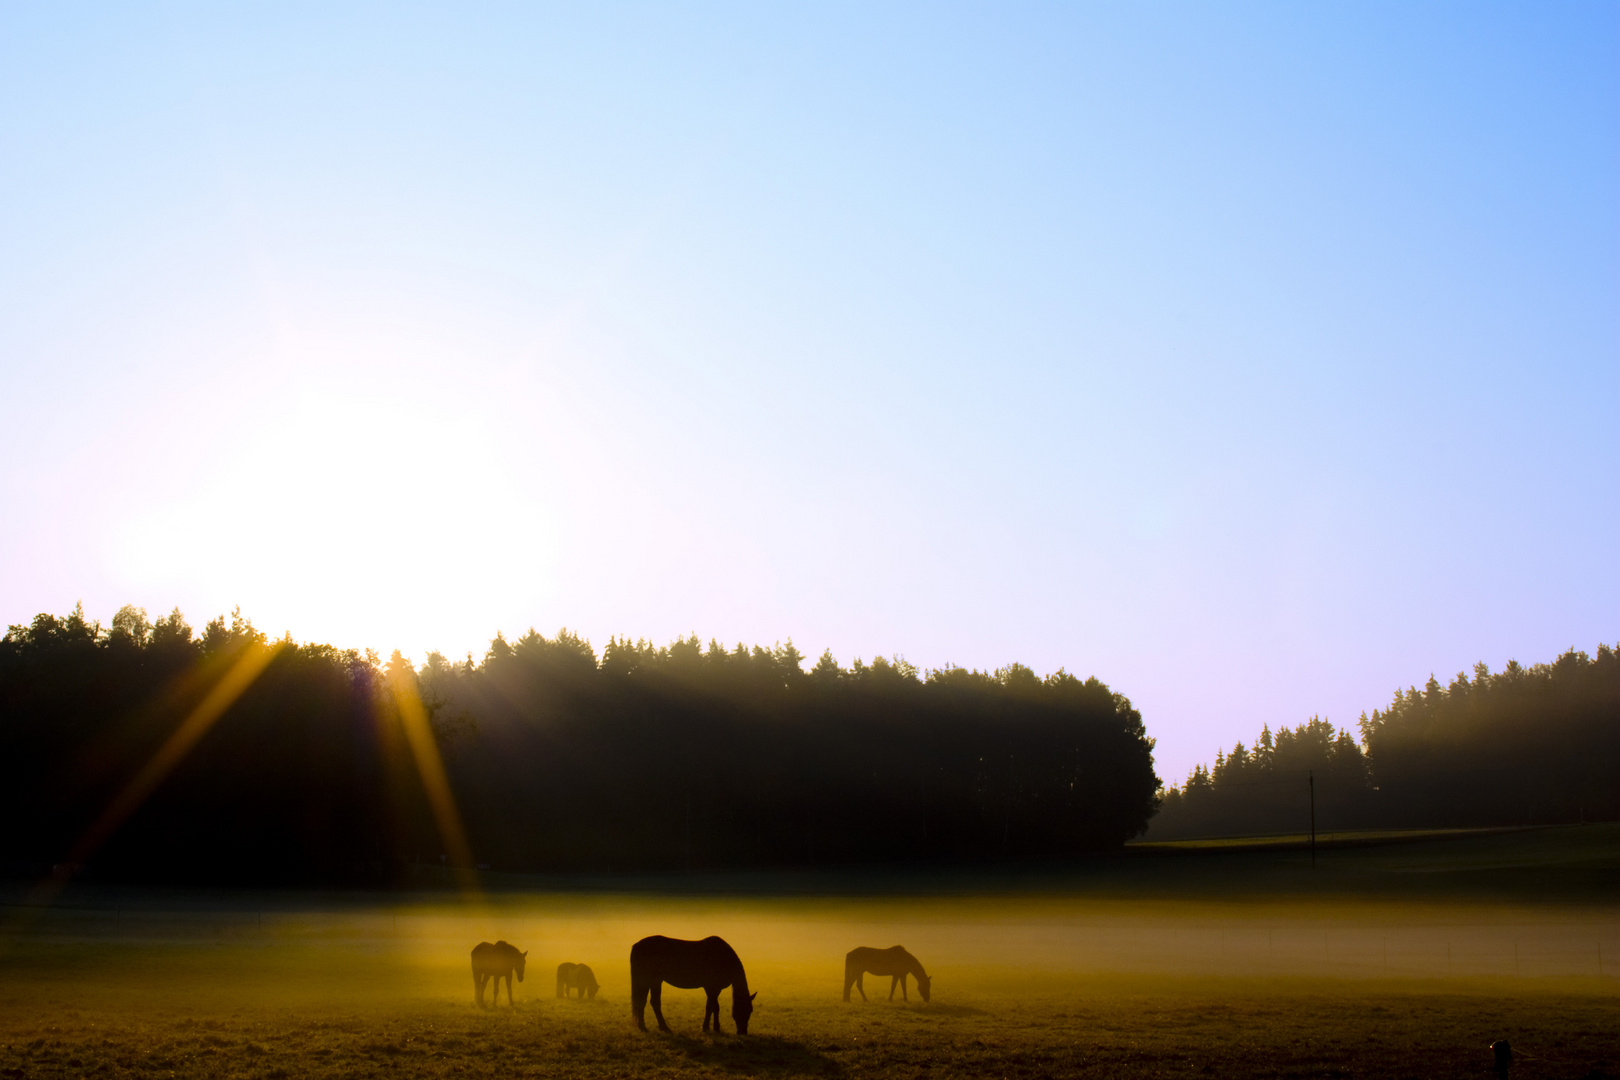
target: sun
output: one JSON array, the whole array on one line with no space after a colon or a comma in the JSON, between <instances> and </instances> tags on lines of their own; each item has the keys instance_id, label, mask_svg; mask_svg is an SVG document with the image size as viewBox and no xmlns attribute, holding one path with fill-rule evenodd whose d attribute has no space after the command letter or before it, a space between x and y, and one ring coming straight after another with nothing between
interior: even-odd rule
<instances>
[{"instance_id":1,"label":"sun","mask_svg":"<svg viewBox=\"0 0 1620 1080\"><path fill-rule=\"evenodd\" d=\"M166 589L224 610L238 604L265 630L341 645L404 649L408 655L488 638L502 614L544 592L551 572L550 529L539 499L522 481L477 415L413 397L312 392L218 457L188 491L117 530L114 557L119 574L141 595Z\"/></svg>"}]
</instances>

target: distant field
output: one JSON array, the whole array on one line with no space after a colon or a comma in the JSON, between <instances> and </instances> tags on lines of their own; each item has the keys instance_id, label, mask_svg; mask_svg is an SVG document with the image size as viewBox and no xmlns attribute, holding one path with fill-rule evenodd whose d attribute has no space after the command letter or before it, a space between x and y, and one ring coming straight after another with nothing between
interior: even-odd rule
<instances>
[{"instance_id":1,"label":"distant field","mask_svg":"<svg viewBox=\"0 0 1620 1080\"><path fill-rule=\"evenodd\" d=\"M1456 829L1360 830L1316 833L1314 840L1319 848L1353 845L1381 844L1500 835L1533 830L1525 828L1460 828ZM1135 841L1126 846L1133 850L1191 850L1296 847L1310 844L1314 838L1307 832L1284 834L1254 835L1155 841Z\"/></svg>"},{"instance_id":2,"label":"distant field","mask_svg":"<svg viewBox=\"0 0 1620 1080\"><path fill-rule=\"evenodd\" d=\"M1293 854L1213 853L1130 857L1089 872L869 877L862 889L807 895L786 881L739 875L673 883L684 890L501 890L480 898L78 891L48 911L10 908L0 949L0 1077L599 1076L1314 1076L1489 1076L1487 1044L1505 1036L1520 1051L1514 1077L1620 1076L1620 925L1612 892L1521 898L1520 872L1599 889L1617 859L1613 831L1586 829L1339 850L1325 875L1269 897L1254 895L1255 874L1308 876ZM637 1033L628 1018L628 944L650 932L724 935L741 953L759 998L751 1037L700 1036L701 992L665 991L674 1037ZM933 1004L885 1002L886 980L867 979L873 1004L840 1002L841 955L851 946L902 943L919 955L936 979ZM474 1009L467 949L498 937L532 950L515 1011ZM562 959L592 963L604 987L596 1002L556 1001L551 973ZM1412 874L1421 884L1346 888ZM1510 880L1501 896L1482 886L1493 872Z\"/></svg>"}]
</instances>

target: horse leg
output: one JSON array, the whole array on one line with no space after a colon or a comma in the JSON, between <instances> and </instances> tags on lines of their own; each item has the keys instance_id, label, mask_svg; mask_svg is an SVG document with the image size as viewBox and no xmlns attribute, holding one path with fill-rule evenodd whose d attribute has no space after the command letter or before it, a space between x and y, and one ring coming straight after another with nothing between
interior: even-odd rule
<instances>
[{"instance_id":1,"label":"horse leg","mask_svg":"<svg viewBox=\"0 0 1620 1080\"><path fill-rule=\"evenodd\" d=\"M473 973L473 978L475 986L475 997L478 1007L483 1007L483 980L481 974L475 970Z\"/></svg>"},{"instance_id":2,"label":"horse leg","mask_svg":"<svg viewBox=\"0 0 1620 1080\"><path fill-rule=\"evenodd\" d=\"M909 1001L907 993L907 973L902 973L898 978L903 1001Z\"/></svg>"},{"instance_id":3,"label":"horse leg","mask_svg":"<svg viewBox=\"0 0 1620 1080\"><path fill-rule=\"evenodd\" d=\"M650 997L653 1010L660 1030L666 1032L671 1031L662 1014L661 1007L661 1001L662 979L652 987Z\"/></svg>"},{"instance_id":4,"label":"horse leg","mask_svg":"<svg viewBox=\"0 0 1620 1080\"><path fill-rule=\"evenodd\" d=\"M851 989L855 981L854 973L846 966L843 990L843 1001L847 1003L851 1000Z\"/></svg>"},{"instance_id":5,"label":"horse leg","mask_svg":"<svg viewBox=\"0 0 1620 1080\"><path fill-rule=\"evenodd\" d=\"M892 1002L892 999L900 980L899 975L891 978L891 988L888 1000Z\"/></svg>"},{"instance_id":6,"label":"horse leg","mask_svg":"<svg viewBox=\"0 0 1620 1080\"><path fill-rule=\"evenodd\" d=\"M513 992L514 975L510 971L505 975L508 994L509 1007L515 1008L515 1002ZM497 981L497 998L499 984Z\"/></svg>"},{"instance_id":7,"label":"horse leg","mask_svg":"<svg viewBox=\"0 0 1620 1080\"><path fill-rule=\"evenodd\" d=\"M646 1031L645 1018L645 1010L648 994L648 987L636 983L633 987L632 1000L632 1010L638 1029L644 1032Z\"/></svg>"},{"instance_id":8,"label":"horse leg","mask_svg":"<svg viewBox=\"0 0 1620 1080\"><path fill-rule=\"evenodd\" d=\"M862 995L863 1003L870 1001L864 991L864 972L859 972L856 977L856 987Z\"/></svg>"}]
</instances>

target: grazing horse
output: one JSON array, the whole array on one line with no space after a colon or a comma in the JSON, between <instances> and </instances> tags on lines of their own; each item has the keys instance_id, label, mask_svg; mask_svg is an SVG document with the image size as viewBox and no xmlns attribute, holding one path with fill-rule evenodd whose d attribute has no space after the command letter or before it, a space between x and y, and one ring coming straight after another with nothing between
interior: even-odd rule
<instances>
[{"instance_id":1,"label":"grazing horse","mask_svg":"<svg viewBox=\"0 0 1620 1080\"><path fill-rule=\"evenodd\" d=\"M470 952L477 1004L484 1008L483 993L488 980L494 979L492 1007L498 1005L500 981L504 976L507 985L509 1004L516 1008L513 999L512 978L514 971L518 982L524 979L527 951L521 952L503 940L495 943L481 942Z\"/></svg>"},{"instance_id":2,"label":"grazing horse","mask_svg":"<svg viewBox=\"0 0 1620 1080\"><path fill-rule=\"evenodd\" d=\"M903 947L898 945L887 949L859 947L847 953L844 982L843 1001L851 1001L851 986L860 990L863 1001L868 1000L864 990L864 974L869 973L880 976L893 976L889 998L891 1002L896 986L901 990L903 1000L909 1000L906 994L906 975L914 976L924 1002L930 1001L931 980L918 960Z\"/></svg>"},{"instance_id":3,"label":"grazing horse","mask_svg":"<svg viewBox=\"0 0 1620 1080\"><path fill-rule=\"evenodd\" d=\"M599 985L590 967L583 964L565 962L558 965L557 971L556 996L567 997L570 990L578 990L581 998L589 997L594 998L598 991Z\"/></svg>"},{"instance_id":4,"label":"grazing horse","mask_svg":"<svg viewBox=\"0 0 1620 1080\"><path fill-rule=\"evenodd\" d=\"M713 936L697 941L674 939L662 936L651 936L636 942L631 951L632 1011L639 1029L645 1031L645 1007L649 998L660 1030L670 1032L661 1011L662 983L685 989L703 988L707 996L702 1030L708 1033L712 1017L714 1032L720 1033L719 993L728 984L732 990L732 1013L739 1035L746 1035L755 995L749 993L743 965L732 947L719 937Z\"/></svg>"}]
</instances>

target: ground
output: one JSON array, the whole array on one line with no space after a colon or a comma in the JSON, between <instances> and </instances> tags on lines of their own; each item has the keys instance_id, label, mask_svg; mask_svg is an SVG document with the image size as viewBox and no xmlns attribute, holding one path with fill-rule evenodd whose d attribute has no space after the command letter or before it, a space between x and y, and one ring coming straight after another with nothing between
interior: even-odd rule
<instances>
[{"instance_id":1,"label":"ground","mask_svg":"<svg viewBox=\"0 0 1620 1080\"><path fill-rule=\"evenodd\" d=\"M1325 852L1321 878L1295 862L1162 862L1092 878L1000 877L968 890L932 879L807 895L796 878L773 891L713 879L681 891L510 889L465 897L211 893L114 889L69 892L43 909L14 896L0 941L0 1077L126 1077L751 1076L774 1077L1491 1077L1491 1041L1512 1041L1515 1077L1620 1077L1620 922L1612 893L1615 830L1599 831L1474 839L1379 851ZM671 1035L635 1031L628 1004L628 945L652 932L692 937L719 932L738 948L759 998L750 1037L701 1035L702 992L665 990ZM934 976L934 1001L887 1002L888 979L867 978L871 1004L841 1002L842 953L852 946L907 944ZM476 1008L467 952L479 940L502 938L531 951L516 1007ZM554 968L562 959L591 963L604 987L593 1002L554 998ZM1563 883L1538 897L1525 877ZM729 991L722 998L722 1022L731 1030Z\"/></svg>"},{"instance_id":2,"label":"ground","mask_svg":"<svg viewBox=\"0 0 1620 1080\"><path fill-rule=\"evenodd\" d=\"M930 1005L844 1004L831 995L786 994L756 1015L756 1035L700 1035L701 994L665 994L673 1036L635 1031L624 1000L582 1002L520 996L517 1010L479 1011L468 1001L301 1005L219 1001L212 1005L145 993L125 979L127 993L75 994L63 983L29 1001L7 996L0 1028L0 1075L15 1077L101 1076L336 1077L540 1076L1159 1077L1480 1077L1489 1075L1489 1040L1505 1035L1520 1051L1514 1077L1591 1077L1620 1075L1620 1017L1613 997L1540 990L1517 994L1278 983L1211 983L1190 987L1155 981L1043 990L1012 999L963 994Z\"/></svg>"}]
</instances>

